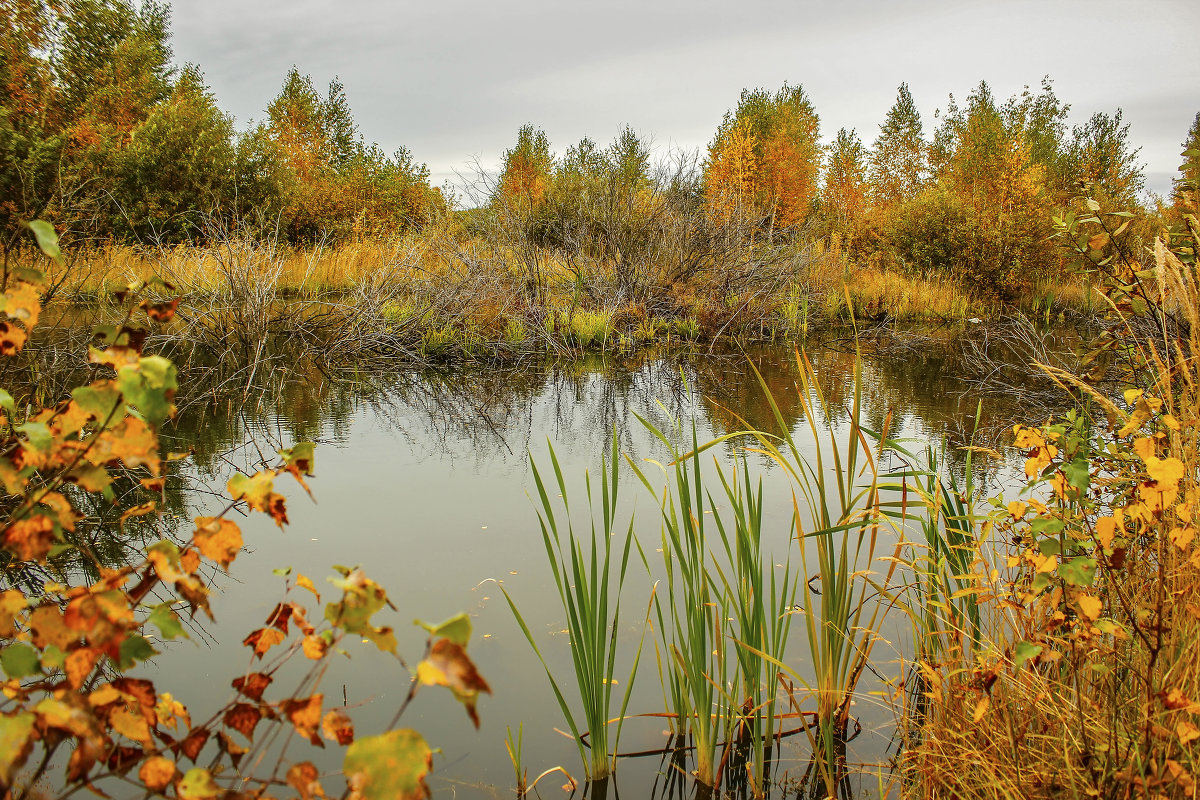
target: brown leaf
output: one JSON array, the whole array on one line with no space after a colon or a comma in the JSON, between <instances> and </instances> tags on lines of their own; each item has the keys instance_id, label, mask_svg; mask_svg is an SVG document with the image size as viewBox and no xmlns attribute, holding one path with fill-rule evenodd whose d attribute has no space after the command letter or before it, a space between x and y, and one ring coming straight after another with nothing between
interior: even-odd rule
<instances>
[{"instance_id":1,"label":"brown leaf","mask_svg":"<svg viewBox=\"0 0 1200 800\"><path fill-rule=\"evenodd\" d=\"M153 756L142 764L138 773L139 779L148 790L159 793L172 783L178 773L174 761L162 756Z\"/></svg>"},{"instance_id":2,"label":"brown leaf","mask_svg":"<svg viewBox=\"0 0 1200 800\"><path fill-rule=\"evenodd\" d=\"M286 776L286 783L296 789L300 796L300 800L312 800L312 798L324 798L325 794L319 782L319 774L315 766L308 761L295 764L288 769Z\"/></svg>"},{"instance_id":3,"label":"brown leaf","mask_svg":"<svg viewBox=\"0 0 1200 800\"><path fill-rule=\"evenodd\" d=\"M476 703L479 692L491 692L490 688L466 653L465 649L448 639L442 638L435 643L431 650L429 658L418 664L417 677L425 685L445 685L464 706L475 727L479 728L479 720L476 710Z\"/></svg>"},{"instance_id":4,"label":"brown leaf","mask_svg":"<svg viewBox=\"0 0 1200 800\"><path fill-rule=\"evenodd\" d=\"M226 726L238 731L249 740L253 742L253 732L262 716L262 712L257 706L245 703L236 703L226 711L223 721Z\"/></svg>"},{"instance_id":5,"label":"brown leaf","mask_svg":"<svg viewBox=\"0 0 1200 800\"><path fill-rule=\"evenodd\" d=\"M323 694L315 694L307 698L286 700L281 703L280 707L294 725L301 736L308 739L318 746L324 746L316 732L320 725Z\"/></svg>"},{"instance_id":6,"label":"brown leaf","mask_svg":"<svg viewBox=\"0 0 1200 800\"><path fill-rule=\"evenodd\" d=\"M208 740L210 733L206 728L201 727L192 730L182 742L178 744L178 750L185 756L194 762Z\"/></svg>"},{"instance_id":7,"label":"brown leaf","mask_svg":"<svg viewBox=\"0 0 1200 800\"><path fill-rule=\"evenodd\" d=\"M352 720L340 709L333 709L326 713L322 721L322 733L326 738L344 746L354 741L354 728Z\"/></svg>"},{"instance_id":8,"label":"brown leaf","mask_svg":"<svg viewBox=\"0 0 1200 800\"><path fill-rule=\"evenodd\" d=\"M255 656L260 659L271 647L285 641L285 635L280 631L270 628L261 628L254 631L245 638L243 645L253 648Z\"/></svg>"},{"instance_id":9,"label":"brown leaf","mask_svg":"<svg viewBox=\"0 0 1200 800\"><path fill-rule=\"evenodd\" d=\"M273 679L266 674L254 672L234 679L232 685L235 690L254 701L260 701L265 690L271 683Z\"/></svg>"},{"instance_id":10,"label":"brown leaf","mask_svg":"<svg viewBox=\"0 0 1200 800\"><path fill-rule=\"evenodd\" d=\"M123 774L141 761L145 753L141 748L126 746L118 746L109 751L106 764L110 770Z\"/></svg>"},{"instance_id":11,"label":"brown leaf","mask_svg":"<svg viewBox=\"0 0 1200 800\"><path fill-rule=\"evenodd\" d=\"M140 704L143 709L153 709L157 703L157 695L153 684L150 680L127 678L122 677L112 681L111 685L120 692L133 698Z\"/></svg>"}]
</instances>

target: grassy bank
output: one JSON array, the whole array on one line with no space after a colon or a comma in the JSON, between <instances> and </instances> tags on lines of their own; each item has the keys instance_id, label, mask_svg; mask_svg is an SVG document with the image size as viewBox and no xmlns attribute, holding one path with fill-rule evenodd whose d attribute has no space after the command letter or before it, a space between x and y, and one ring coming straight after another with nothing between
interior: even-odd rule
<instances>
[{"instance_id":1,"label":"grassy bank","mask_svg":"<svg viewBox=\"0 0 1200 800\"><path fill-rule=\"evenodd\" d=\"M53 298L69 303L104 303L133 282L160 277L184 298L173 332L185 342L202 329L251 340L265 334L336 343L333 353L429 363L467 359L500 360L534 353L591 350L628 351L654 342L795 340L848 323L951 324L1020 312L1047 321L1086 314L1097 307L1087 283L1079 278L1035 290L1011 303L1003 303L948 277L856 264L840 251L818 243L746 244L724 264L715 264L687 278L672 278L666 265L638 264L637 271L646 278L630 290L615 265L582 262L550 249L518 250L470 233L452 220L393 240L376 239L308 249L288 247L269 237L232 234L217 244L154 249L107 245L75 254L71 263L53 273Z\"/></svg>"}]
</instances>

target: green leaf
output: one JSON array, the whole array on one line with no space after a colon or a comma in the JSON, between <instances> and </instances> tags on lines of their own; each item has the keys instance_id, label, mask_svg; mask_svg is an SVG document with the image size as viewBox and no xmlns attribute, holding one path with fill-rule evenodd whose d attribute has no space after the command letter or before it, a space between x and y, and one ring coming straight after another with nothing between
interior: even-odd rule
<instances>
[{"instance_id":1,"label":"green leaf","mask_svg":"<svg viewBox=\"0 0 1200 800\"><path fill-rule=\"evenodd\" d=\"M10 715L0 715L0 785L11 785L14 771L23 764L28 754L27 748L36 720L36 715L27 711Z\"/></svg>"},{"instance_id":2,"label":"green leaf","mask_svg":"<svg viewBox=\"0 0 1200 800\"><path fill-rule=\"evenodd\" d=\"M1026 641L1022 641L1017 644L1014 658L1014 663L1018 668L1027 661L1037 657L1043 650L1043 646L1034 644Z\"/></svg>"},{"instance_id":3,"label":"green leaf","mask_svg":"<svg viewBox=\"0 0 1200 800\"><path fill-rule=\"evenodd\" d=\"M57 261L61 259L61 253L56 232L52 224L41 220L35 220L28 223L28 227L33 232L39 247L46 256Z\"/></svg>"},{"instance_id":4,"label":"green leaf","mask_svg":"<svg viewBox=\"0 0 1200 800\"><path fill-rule=\"evenodd\" d=\"M1032 533L1049 536L1053 536L1058 534L1063 531L1065 526L1063 520L1054 518L1038 517L1031 522L1030 526Z\"/></svg>"},{"instance_id":5,"label":"green leaf","mask_svg":"<svg viewBox=\"0 0 1200 800\"><path fill-rule=\"evenodd\" d=\"M1062 470L1066 478L1069 485L1081 491L1086 490L1090 484L1090 473L1088 461L1082 458L1079 458L1063 465Z\"/></svg>"},{"instance_id":6,"label":"green leaf","mask_svg":"<svg viewBox=\"0 0 1200 800\"><path fill-rule=\"evenodd\" d=\"M37 650L29 645L19 642L13 642L4 647L0 652L0 668L11 678L21 678L41 673L41 669Z\"/></svg>"},{"instance_id":7,"label":"green leaf","mask_svg":"<svg viewBox=\"0 0 1200 800\"><path fill-rule=\"evenodd\" d=\"M1097 568L1097 561L1091 557L1079 556L1059 565L1057 569L1058 574L1070 585L1086 587L1093 585Z\"/></svg>"},{"instance_id":8,"label":"green leaf","mask_svg":"<svg viewBox=\"0 0 1200 800\"><path fill-rule=\"evenodd\" d=\"M131 405L135 406L145 419L155 425L159 424L170 415L172 408L171 400L177 387L176 368L170 361L160 356L148 356L140 359L138 365L128 365L121 367L117 374L117 387Z\"/></svg>"},{"instance_id":9,"label":"green leaf","mask_svg":"<svg viewBox=\"0 0 1200 800\"><path fill-rule=\"evenodd\" d=\"M27 422L13 427L17 431L25 434L30 445L36 450L40 452L44 452L49 450L53 446L54 438L48 427L44 423L34 422Z\"/></svg>"},{"instance_id":10,"label":"green leaf","mask_svg":"<svg viewBox=\"0 0 1200 800\"><path fill-rule=\"evenodd\" d=\"M429 796L429 790L424 780L431 768L432 752L423 737L417 731L402 729L376 736L357 740L348 747L344 760L343 771L354 796L363 800L423 800Z\"/></svg>"},{"instance_id":11,"label":"green leaf","mask_svg":"<svg viewBox=\"0 0 1200 800\"><path fill-rule=\"evenodd\" d=\"M3 408L8 414L10 418L15 414L15 402L11 394L6 390L0 388L0 408Z\"/></svg>"},{"instance_id":12,"label":"green leaf","mask_svg":"<svg viewBox=\"0 0 1200 800\"><path fill-rule=\"evenodd\" d=\"M154 607L146 621L157 627L161 633L164 639L170 640L180 637L189 638L182 625L179 617L172 609L170 603L164 603Z\"/></svg>"},{"instance_id":13,"label":"green leaf","mask_svg":"<svg viewBox=\"0 0 1200 800\"><path fill-rule=\"evenodd\" d=\"M1089 209L1094 212L1098 212L1100 209L1100 203L1093 199L1089 198L1086 200L1086 204Z\"/></svg>"},{"instance_id":14,"label":"green leaf","mask_svg":"<svg viewBox=\"0 0 1200 800\"><path fill-rule=\"evenodd\" d=\"M93 385L77 387L71 393L73 400L84 410L91 414L101 422L107 420L121 401L121 395L113 386L101 386Z\"/></svg>"},{"instance_id":15,"label":"green leaf","mask_svg":"<svg viewBox=\"0 0 1200 800\"><path fill-rule=\"evenodd\" d=\"M179 783L177 789L177 794L180 800L209 800L223 794L207 769L197 768L189 769Z\"/></svg>"},{"instance_id":16,"label":"green leaf","mask_svg":"<svg viewBox=\"0 0 1200 800\"><path fill-rule=\"evenodd\" d=\"M426 629L432 636L445 638L462 647L466 647L472 631L471 623L468 614L462 613L433 626L420 620L414 620L414 624Z\"/></svg>"},{"instance_id":17,"label":"green leaf","mask_svg":"<svg viewBox=\"0 0 1200 800\"><path fill-rule=\"evenodd\" d=\"M130 636L120 643L118 666L122 671L130 669L139 661L147 661L159 652L153 648L148 640L137 634Z\"/></svg>"}]
</instances>

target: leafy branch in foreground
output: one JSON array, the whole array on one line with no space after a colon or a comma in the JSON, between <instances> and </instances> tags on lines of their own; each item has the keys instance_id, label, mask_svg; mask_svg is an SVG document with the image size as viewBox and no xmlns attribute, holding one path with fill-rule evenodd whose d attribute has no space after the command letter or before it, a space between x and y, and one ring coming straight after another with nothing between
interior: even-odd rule
<instances>
[{"instance_id":1,"label":"leafy branch in foreground","mask_svg":"<svg viewBox=\"0 0 1200 800\"><path fill-rule=\"evenodd\" d=\"M125 783L148 796L174 796L183 800L264 797L290 786L303 798L324 797L323 777L312 761L288 759L288 747L295 737L324 748L324 739L346 748L342 769L349 798L427 798L424 779L431 766L431 750L417 731L393 729L421 686L447 686L477 725L476 700L488 687L465 652L471 624L464 615L430 627L426 649L388 732L359 739L344 708L326 707L318 685L347 636L368 640L400 662L392 629L375 619L390 604L385 591L357 569L339 568L340 599L325 604L323 621L313 624L304 605L286 596L242 643L252 650L250 670L232 680L235 698L200 722L175 694L136 674L138 666L159 654L155 643L188 637L181 614L211 616L206 561L226 571L242 549L242 531L228 516L236 507L268 514L281 527L287 523L287 506L275 483L286 472L306 488L314 466L312 445L304 442L279 452L280 463L251 475L235 474L227 484L231 499L217 515L197 517L188 536L156 540L119 567L106 566L80 531L85 503L117 501L116 487L132 483L143 502L129 504L120 520L160 515L170 459L159 452L160 429L174 414L175 368L167 359L141 352L148 330L135 321L143 312L151 323L169 323L179 301L150 297L152 288L171 288L162 282L132 285L123 298L126 313L121 324L98 329L88 357L97 379L50 407L19 406L10 393L0 388L0 480L5 494L0 501L0 665L6 676L0 708L0 793L12 800L44 795L43 777L62 798L86 787L98 793ZM41 314L42 273L26 268L6 275L0 305L0 353L20 351ZM314 662L295 688L270 701L264 697L285 664L298 653ZM60 257L52 226L37 221L29 225L47 258ZM287 590L304 589L321 599L311 579L298 574Z\"/></svg>"}]
</instances>

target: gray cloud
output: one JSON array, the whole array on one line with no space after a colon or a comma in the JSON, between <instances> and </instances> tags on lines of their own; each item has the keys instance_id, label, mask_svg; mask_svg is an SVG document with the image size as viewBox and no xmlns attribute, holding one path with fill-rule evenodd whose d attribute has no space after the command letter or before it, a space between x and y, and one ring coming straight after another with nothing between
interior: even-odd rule
<instances>
[{"instance_id":1,"label":"gray cloud","mask_svg":"<svg viewBox=\"0 0 1200 800\"><path fill-rule=\"evenodd\" d=\"M653 136L658 143L703 148L742 88L802 83L814 101L827 138L840 127L855 128L869 144L901 81L908 81L931 131L934 112L952 92L962 99L983 78L1001 99L1050 74L1060 98L1072 104L1071 122L1079 124L1095 111L1123 108L1153 189L1165 193L1178 163L1179 144L1200 104L1200 64L1188 35L1200 25L1200 5L1184 0L1148 3L1017 0L1013 2L738 2L519 0L486 3L469 0L418 3L381 0L181 0L173 7L176 56L200 64L223 105L243 122L260 117L293 63L321 85L336 75L344 83L363 135L390 150L403 144L432 169L437 183L465 166L473 154L493 165L525 121L541 125L559 151L586 134L607 141L624 123Z\"/></svg>"}]
</instances>

